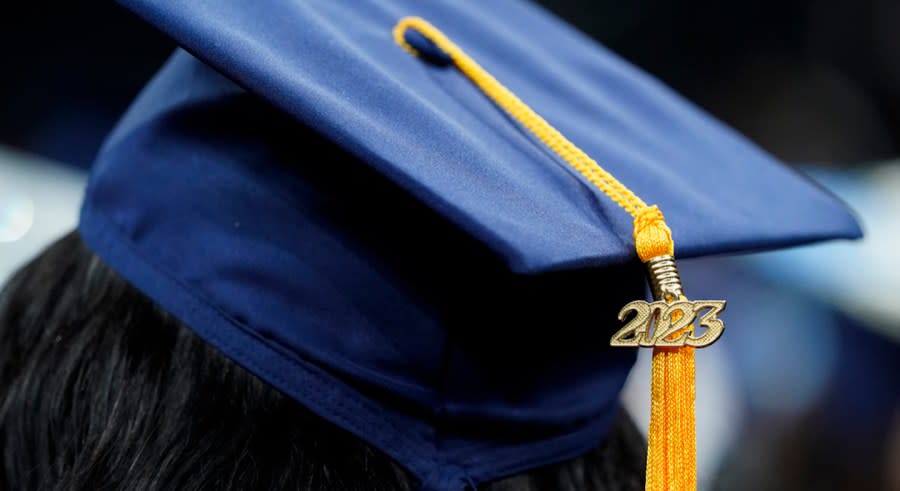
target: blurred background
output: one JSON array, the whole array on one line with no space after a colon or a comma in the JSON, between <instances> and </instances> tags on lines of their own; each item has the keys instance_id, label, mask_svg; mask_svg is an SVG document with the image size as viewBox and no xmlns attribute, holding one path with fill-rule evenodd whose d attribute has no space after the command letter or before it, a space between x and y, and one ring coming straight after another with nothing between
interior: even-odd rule
<instances>
[{"instance_id":1,"label":"blurred background","mask_svg":"<svg viewBox=\"0 0 900 491\"><path fill-rule=\"evenodd\" d=\"M540 3L662 81L844 199L859 215L868 237L861 243L836 243L744 257L689 262L682 267L693 297L729 298L729 335L698 355L698 438L701 490L900 490L900 297L900 178L900 3L896 0L766 0L725 2L708 0L545 0ZM135 94L175 48L171 42L111 2L54 2L38 1L4 4L0 33L3 50L0 77L0 282L25 260L75 224L86 171L106 134ZM640 360L623 398L639 422L648 420L648 359Z\"/></svg>"}]
</instances>

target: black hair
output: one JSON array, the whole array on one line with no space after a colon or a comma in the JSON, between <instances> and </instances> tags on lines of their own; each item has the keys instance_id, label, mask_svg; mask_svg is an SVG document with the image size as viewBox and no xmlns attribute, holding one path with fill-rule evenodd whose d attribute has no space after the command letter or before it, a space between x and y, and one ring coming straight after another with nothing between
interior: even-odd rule
<instances>
[{"instance_id":1,"label":"black hair","mask_svg":"<svg viewBox=\"0 0 900 491\"><path fill-rule=\"evenodd\" d=\"M417 484L411 476L384 454L315 415L219 353L110 269L73 232L55 243L13 277L0 294L0 489L6 490L317 490L413 490ZM624 411L612 431L596 449L579 458L480 486L481 490L642 490L644 441Z\"/></svg>"}]
</instances>

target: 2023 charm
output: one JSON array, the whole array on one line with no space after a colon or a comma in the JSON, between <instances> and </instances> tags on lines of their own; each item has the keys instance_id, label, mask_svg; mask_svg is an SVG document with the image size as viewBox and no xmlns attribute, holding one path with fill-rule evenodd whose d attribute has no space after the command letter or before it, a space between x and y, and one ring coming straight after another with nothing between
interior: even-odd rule
<instances>
[{"instance_id":1,"label":"2023 charm","mask_svg":"<svg viewBox=\"0 0 900 491\"><path fill-rule=\"evenodd\" d=\"M631 347L644 347L661 346L672 347L681 346L704 347L713 343L721 336L725 328L724 322L717 316L726 308L726 302L722 300L677 301L670 303L662 301L648 302L641 300L631 302L624 306L617 317L623 322L634 312L629 321L612 336L610 346ZM698 335L695 330L699 327L706 330ZM693 323L695 329L689 329Z\"/></svg>"},{"instance_id":2,"label":"2023 charm","mask_svg":"<svg viewBox=\"0 0 900 491\"><path fill-rule=\"evenodd\" d=\"M656 301L651 303L641 300L631 302L623 307L618 316L620 321L625 321L632 311L635 315L611 337L610 345L620 347L650 347L654 346L675 347L685 346L704 347L714 343L723 334L725 327L724 322L717 317L726 308L726 300L709 300L689 301L685 299L679 273L674 257L666 255L653 258L646 263L651 290ZM697 327L706 329L697 335Z\"/></svg>"}]
</instances>

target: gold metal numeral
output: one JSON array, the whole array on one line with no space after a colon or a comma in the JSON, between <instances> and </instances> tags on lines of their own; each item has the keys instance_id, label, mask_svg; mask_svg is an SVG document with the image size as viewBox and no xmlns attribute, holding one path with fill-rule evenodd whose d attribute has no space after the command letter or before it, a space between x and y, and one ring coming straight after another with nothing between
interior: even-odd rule
<instances>
[{"instance_id":1,"label":"gold metal numeral","mask_svg":"<svg viewBox=\"0 0 900 491\"><path fill-rule=\"evenodd\" d=\"M651 313L650 306L646 301L634 301L625 305L621 310L618 316L620 321L624 321L630 312L635 311L635 316L618 331L613 336L610 342L611 346L637 346L647 332L643 331L648 328Z\"/></svg>"},{"instance_id":2,"label":"gold metal numeral","mask_svg":"<svg viewBox=\"0 0 900 491\"><path fill-rule=\"evenodd\" d=\"M716 316L724 310L727 303L723 300L705 300L703 301L694 301L693 304L695 313L707 309L709 309L705 314L701 315L697 323L701 327L705 328L706 332L699 336L689 336L686 340L685 344L696 347L702 347L709 346L720 338L725 329L725 325L723 321Z\"/></svg>"},{"instance_id":3,"label":"gold metal numeral","mask_svg":"<svg viewBox=\"0 0 900 491\"><path fill-rule=\"evenodd\" d=\"M670 303L659 301L650 303L641 300L628 303L620 311L618 317L623 323L633 311L634 315L624 326L612 336L610 346L645 347L655 346L676 347L681 346L706 347L720 338L726 326L718 316L726 308L726 302L722 300L677 301ZM697 327L705 329L698 336Z\"/></svg>"}]
</instances>

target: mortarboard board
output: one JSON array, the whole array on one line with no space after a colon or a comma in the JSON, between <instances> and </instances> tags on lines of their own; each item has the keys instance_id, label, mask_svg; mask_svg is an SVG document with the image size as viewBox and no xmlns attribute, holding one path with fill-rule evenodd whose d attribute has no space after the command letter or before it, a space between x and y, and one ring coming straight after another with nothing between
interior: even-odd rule
<instances>
[{"instance_id":1,"label":"mortarboard board","mask_svg":"<svg viewBox=\"0 0 900 491\"><path fill-rule=\"evenodd\" d=\"M124 0L125 5L174 38L187 50L176 53L140 96L107 141L96 160L82 212L79 231L94 251L130 282L236 362L328 420L381 449L419 478L424 489L456 489L578 455L595 446L609 428L634 352L608 347L620 305L643 295L642 272L634 252L631 218L450 66L448 56L415 30L399 34L423 59L417 59L397 46L391 29L408 14L426 17L555 127L634 192L665 209L681 257L770 248L830 238L859 236L858 225L838 201L599 45L532 5L518 2L281 2Z\"/></svg>"}]
</instances>

